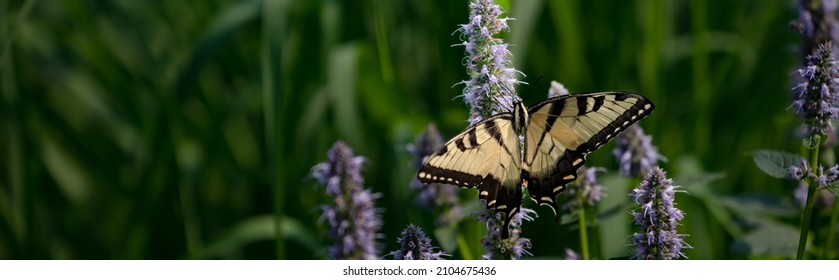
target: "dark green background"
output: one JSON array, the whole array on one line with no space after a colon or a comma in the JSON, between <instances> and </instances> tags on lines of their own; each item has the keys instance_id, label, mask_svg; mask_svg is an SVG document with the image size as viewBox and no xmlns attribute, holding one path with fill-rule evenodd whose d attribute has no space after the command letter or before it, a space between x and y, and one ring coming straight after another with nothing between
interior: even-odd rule
<instances>
[{"instance_id":1,"label":"dark green background","mask_svg":"<svg viewBox=\"0 0 839 280\"><path fill-rule=\"evenodd\" d=\"M435 122L447 138L467 127L468 109L460 99L464 50L456 29L468 20L467 1L312 0L174 1L0 1L0 259L178 259L182 258L287 259L323 259L328 242L318 206L329 200L308 173L336 140L342 140L367 159L365 185L384 195L376 203L383 211L383 252L395 250L397 233L409 223L418 224L440 244L433 225L434 213L415 207L408 183L414 174L406 148L429 122ZM788 25L796 16L793 1L499 1L513 20L504 40L511 44L515 67L527 75L518 90L529 105L544 98L551 79L563 83L571 92L619 90L639 92L654 101L658 109L641 123L666 158L662 165L686 193L678 194L678 206L687 213L680 229L694 249L684 251L692 259L791 258L797 245L799 208L791 196L796 183L772 178L757 170L748 153L765 148L802 153L801 140L793 135L800 122L789 109L791 80L801 57L797 51L801 38ZM629 189L638 181L616 177L612 143L589 156L589 163L610 169L603 177L607 197L599 207L598 223L591 229L595 259L627 257L631 232ZM524 236L532 239L534 258L562 258L564 248L579 250L576 223L556 224L548 207L538 207L540 218L524 225ZM480 254L481 225L469 217L459 225L474 258ZM816 226L814 254L827 231ZM475 190L459 190L464 202L476 200ZM827 209L817 208L815 221L822 225ZM448 248L454 259L465 258L461 251ZM280 234L274 233L275 220L283 220Z\"/></svg>"}]
</instances>

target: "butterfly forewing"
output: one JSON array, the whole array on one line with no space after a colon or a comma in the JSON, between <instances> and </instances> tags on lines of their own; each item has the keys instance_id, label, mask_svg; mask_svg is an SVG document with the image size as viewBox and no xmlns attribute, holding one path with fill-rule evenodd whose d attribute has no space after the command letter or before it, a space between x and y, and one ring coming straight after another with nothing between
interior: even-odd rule
<instances>
[{"instance_id":1,"label":"butterfly forewing","mask_svg":"<svg viewBox=\"0 0 839 280\"><path fill-rule=\"evenodd\" d=\"M444 183L469 188L478 188L479 198L485 201L488 209L506 213L506 219L502 233L503 239L507 236L506 227L512 215L518 211L522 201L522 191L520 187L521 151L519 136L514 129L512 119L512 114L507 113L496 115L476 124L452 139L426 159L417 176L420 181L426 183Z\"/></svg>"},{"instance_id":2,"label":"butterfly forewing","mask_svg":"<svg viewBox=\"0 0 839 280\"><path fill-rule=\"evenodd\" d=\"M530 121L527 127L522 175L522 179L526 181L531 199L540 204L548 205L556 213L556 197L568 184L576 179L577 171L585 162L585 155L606 143L628 127L649 114L655 108L650 101L639 95L621 92L606 92L566 95L546 100L530 107Z\"/></svg>"}]
</instances>

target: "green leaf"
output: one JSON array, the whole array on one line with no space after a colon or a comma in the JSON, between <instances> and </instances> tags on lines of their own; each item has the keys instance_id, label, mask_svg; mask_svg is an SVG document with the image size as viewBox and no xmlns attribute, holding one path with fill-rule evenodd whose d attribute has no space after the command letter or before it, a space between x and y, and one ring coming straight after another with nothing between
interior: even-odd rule
<instances>
[{"instance_id":1,"label":"green leaf","mask_svg":"<svg viewBox=\"0 0 839 280\"><path fill-rule=\"evenodd\" d=\"M755 229L739 239L735 240L731 247L732 251L748 255L751 258L765 259L784 258L790 258L794 257L798 245L797 242L799 234L797 228L770 219L762 218L756 218L751 221L755 225Z\"/></svg>"},{"instance_id":2,"label":"green leaf","mask_svg":"<svg viewBox=\"0 0 839 280\"><path fill-rule=\"evenodd\" d=\"M337 46L330 52L327 88L331 98L333 111L338 131L341 137L353 147L363 146L362 135L359 129L363 126L360 118L361 114L357 105L358 99L355 89L358 66L357 68L358 52L356 45L349 43Z\"/></svg>"},{"instance_id":3,"label":"green leaf","mask_svg":"<svg viewBox=\"0 0 839 280\"><path fill-rule=\"evenodd\" d=\"M684 187L699 186L704 186L718 180L722 179L726 177L725 173L719 172L709 173L711 172L705 172L707 173L689 174L676 177L673 181L679 185Z\"/></svg>"},{"instance_id":4,"label":"green leaf","mask_svg":"<svg viewBox=\"0 0 839 280\"><path fill-rule=\"evenodd\" d=\"M795 154L784 152L768 150L759 150L752 153L753 159L759 169L771 176L784 179L793 179L790 175L788 169L789 167L797 165L800 161L801 157Z\"/></svg>"},{"instance_id":5,"label":"green leaf","mask_svg":"<svg viewBox=\"0 0 839 280\"><path fill-rule=\"evenodd\" d=\"M748 215L763 216L768 216L786 218L795 218L800 212L797 206L793 204L790 200L773 195L761 194L744 194L734 196L722 197L718 198L727 208L738 214L741 218Z\"/></svg>"},{"instance_id":6,"label":"green leaf","mask_svg":"<svg viewBox=\"0 0 839 280\"><path fill-rule=\"evenodd\" d=\"M457 249L457 237L459 233L456 224L455 224L444 227L439 227L434 230L434 235L436 240L439 244L441 249L446 252L450 254Z\"/></svg>"},{"instance_id":7,"label":"green leaf","mask_svg":"<svg viewBox=\"0 0 839 280\"><path fill-rule=\"evenodd\" d=\"M274 240L276 236L275 232L276 226L273 215L261 215L246 219L242 221L225 234L208 245L204 250L195 256L200 259L217 258L228 258L234 253L240 250L245 246L260 241ZM312 232L297 220L291 217L285 216L281 220L282 223L281 228L284 237L300 245L311 253L314 253L322 247Z\"/></svg>"},{"instance_id":8,"label":"green leaf","mask_svg":"<svg viewBox=\"0 0 839 280\"><path fill-rule=\"evenodd\" d=\"M826 187L825 188L829 191L835 196L839 197L839 180L835 181Z\"/></svg>"}]
</instances>

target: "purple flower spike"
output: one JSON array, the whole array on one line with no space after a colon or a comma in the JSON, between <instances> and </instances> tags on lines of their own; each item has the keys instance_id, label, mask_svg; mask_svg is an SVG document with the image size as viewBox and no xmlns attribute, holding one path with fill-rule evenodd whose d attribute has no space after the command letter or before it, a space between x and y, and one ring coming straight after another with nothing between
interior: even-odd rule
<instances>
[{"instance_id":1,"label":"purple flower spike","mask_svg":"<svg viewBox=\"0 0 839 280\"><path fill-rule=\"evenodd\" d=\"M390 253L396 260L443 260L442 256L447 256L447 254L440 252L434 252L437 248L431 245L431 239L426 236L422 229L410 223L401 233L401 234L397 241L400 245L400 249Z\"/></svg>"},{"instance_id":2,"label":"purple flower spike","mask_svg":"<svg viewBox=\"0 0 839 280\"><path fill-rule=\"evenodd\" d=\"M365 161L364 157L356 157L348 146L342 142L336 142L327 154L327 161L314 166L311 171L312 176L324 186L327 194L332 197L332 203L321 207L323 214L321 219L325 220L329 223L328 237L333 240L333 245L328 248L328 256L332 259L377 259L379 247L375 240L380 236L376 233L382 226L380 210L375 208L374 200L381 195L377 193L373 193L368 189L363 188L362 166Z\"/></svg>"},{"instance_id":3,"label":"purple flower spike","mask_svg":"<svg viewBox=\"0 0 839 280\"><path fill-rule=\"evenodd\" d=\"M630 177L640 177L647 173L652 168L657 165L659 161L665 161L666 159L658 153L658 149L652 144L650 136L645 134L639 124L635 124L626 129L623 133L619 134L616 139L617 143L613 152L618 162L620 175Z\"/></svg>"},{"instance_id":4,"label":"purple flower spike","mask_svg":"<svg viewBox=\"0 0 839 280\"><path fill-rule=\"evenodd\" d=\"M575 183L569 184L565 192L569 198L561 207L564 210L569 212L574 211L585 205L592 206L601 200L603 188L597 181L597 172L606 172L606 169L601 167L593 167L583 166L577 171L580 176Z\"/></svg>"},{"instance_id":5,"label":"purple flower spike","mask_svg":"<svg viewBox=\"0 0 839 280\"><path fill-rule=\"evenodd\" d=\"M640 226L640 230L633 235L633 242L635 249L632 258L637 259L652 259L667 260L687 257L680 251L684 248L691 248L683 239L686 235L677 233L676 228L680 220L684 218L683 212L675 207L674 199L677 192L670 179L666 178L665 172L660 167L654 167L644 178L639 187L633 190L630 195L640 207L630 213L633 217L636 225Z\"/></svg>"},{"instance_id":6,"label":"purple flower spike","mask_svg":"<svg viewBox=\"0 0 839 280\"><path fill-rule=\"evenodd\" d=\"M486 117L511 110L515 101L519 100L514 91L514 86L519 82L515 76L521 73L513 68L510 58L511 54L502 39L493 37L500 32L508 29L507 22L510 18L499 18L503 10L491 0L473 0L470 4L470 16L469 23L461 25L458 30L462 34L461 39L465 41L459 45L465 46L466 57L464 61L470 80L462 81L465 86L463 93L464 98L471 108L470 121L473 125Z\"/></svg>"},{"instance_id":7,"label":"purple flower spike","mask_svg":"<svg viewBox=\"0 0 839 280\"><path fill-rule=\"evenodd\" d=\"M818 47L818 45L826 41L839 42L839 24L836 19L837 5L837 0L798 0L797 6L798 18L792 23L794 28L796 28L803 37L802 43L800 48L802 54L812 54Z\"/></svg>"},{"instance_id":8,"label":"purple flower spike","mask_svg":"<svg viewBox=\"0 0 839 280\"><path fill-rule=\"evenodd\" d=\"M797 71L801 82L792 88L792 103L791 107L804 121L803 139L807 140L807 145L811 147L817 144L821 137L831 134L834 130L832 121L839 118L839 79L836 78L839 73L839 68L834 57L832 43L829 41L821 45L811 54L807 56L807 65Z\"/></svg>"}]
</instances>

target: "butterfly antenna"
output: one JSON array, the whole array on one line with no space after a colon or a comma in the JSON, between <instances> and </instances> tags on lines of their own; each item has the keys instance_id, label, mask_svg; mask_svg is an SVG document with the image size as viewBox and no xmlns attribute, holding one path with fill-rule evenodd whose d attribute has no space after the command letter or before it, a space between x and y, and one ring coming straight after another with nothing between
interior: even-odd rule
<instances>
[{"instance_id":1,"label":"butterfly antenna","mask_svg":"<svg viewBox=\"0 0 839 280\"><path fill-rule=\"evenodd\" d=\"M542 76L538 76L540 77L537 77L530 90L525 96L528 96L534 92L536 88L536 86L542 78Z\"/></svg>"}]
</instances>

